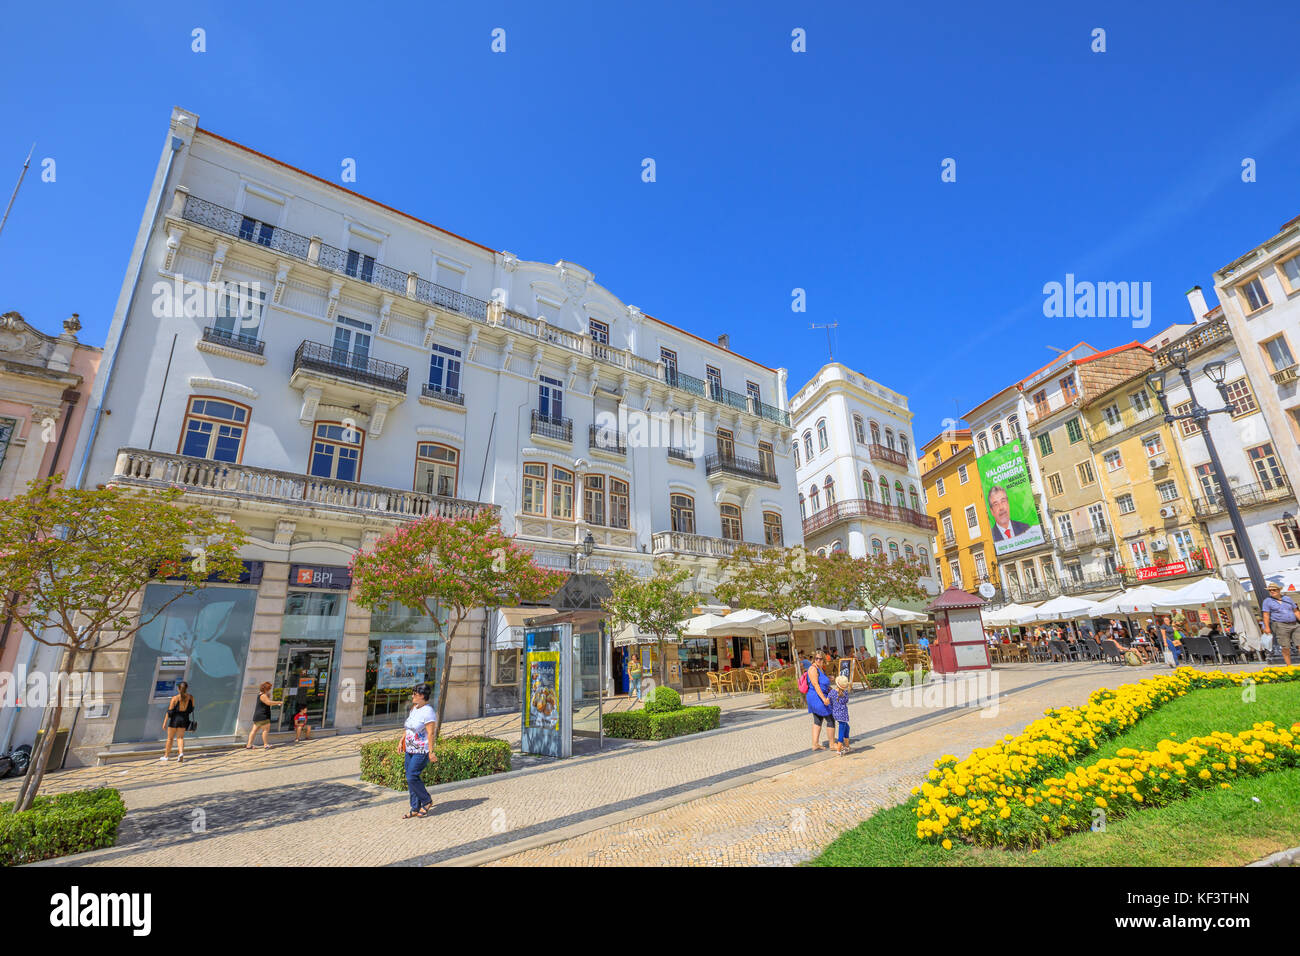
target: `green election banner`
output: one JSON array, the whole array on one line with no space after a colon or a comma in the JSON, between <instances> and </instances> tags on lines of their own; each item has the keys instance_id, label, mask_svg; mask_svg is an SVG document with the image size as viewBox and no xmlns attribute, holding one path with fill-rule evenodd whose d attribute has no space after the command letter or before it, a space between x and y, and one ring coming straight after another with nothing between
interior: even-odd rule
<instances>
[{"instance_id":1,"label":"green election banner","mask_svg":"<svg viewBox=\"0 0 1300 956\"><path fill-rule=\"evenodd\" d=\"M992 450L977 458L976 462L986 506L986 512L992 532L995 554L999 556L1044 542L1044 533L1033 496L1028 466L1020 442L1016 441Z\"/></svg>"}]
</instances>

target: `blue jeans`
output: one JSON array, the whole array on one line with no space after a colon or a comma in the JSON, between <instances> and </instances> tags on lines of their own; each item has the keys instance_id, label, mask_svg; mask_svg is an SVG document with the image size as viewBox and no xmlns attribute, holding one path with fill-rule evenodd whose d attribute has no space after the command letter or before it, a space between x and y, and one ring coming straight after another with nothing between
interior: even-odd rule
<instances>
[{"instance_id":1,"label":"blue jeans","mask_svg":"<svg viewBox=\"0 0 1300 956\"><path fill-rule=\"evenodd\" d=\"M639 675L634 678L629 678L629 695L633 695L638 700L640 700L641 694L641 680Z\"/></svg>"},{"instance_id":2,"label":"blue jeans","mask_svg":"<svg viewBox=\"0 0 1300 956\"><path fill-rule=\"evenodd\" d=\"M404 762L406 778L410 800L410 807L413 812L432 802L427 789L421 780L420 775L429 762L428 754L422 753L406 753Z\"/></svg>"},{"instance_id":3,"label":"blue jeans","mask_svg":"<svg viewBox=\"0 0 1300 956\"><path fill-rule=\"evenodd\" d=\"M848 722L844 721L837 721L837 742L847 742L849 737L850 728Z\"/></svg>"}]
</instances>

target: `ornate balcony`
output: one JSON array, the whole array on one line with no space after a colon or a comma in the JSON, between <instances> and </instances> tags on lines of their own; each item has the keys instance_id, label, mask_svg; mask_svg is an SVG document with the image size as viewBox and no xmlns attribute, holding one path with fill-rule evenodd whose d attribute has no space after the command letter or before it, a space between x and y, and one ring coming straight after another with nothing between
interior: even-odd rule
<instances>
[{"instance_id":1,"label":"ornate balcony","mask_svg":"<svg viewBox=\"0 0 1300 956\"><path fill-rule=\"evenodd\" d=\"M436 401L463 407L465 403L465 397L462 392L434 384L424 384L421 390L421 397Z\"/></svg>"},{"instance_id":2,"label":"ornate balcony","mask_svg":"<svg viewBox=\"0 0 1300 956\"><path fill-rule=\"evenodd\" d=\"M932 534L937 530L937 523L935 519L923 513L909 509L865 499L848 499L829 506L804 519L803 528L805 538L842 520L861 518L912 526Z\"/></svg>"},{"instance_id":3,"label":"ornate balcony","mask_svg":"<svg viewBox=\"0 0 1300 956\"><path fill-rule=\"evenodd\" d=\"M589 427L589 449L615 455L626 455L627 450L626 435L614 429L602 428L594 424Z\"/></svg>"},{"instance_id":4,"label":"ornate balcony","mask_svg":"<svg viewBox=\"0 0 1300 956\"><path fill-rule=\"evenodd\" d=\"M567 418L547 416L535 409L531 412L531 434L535 437L547 438L554 441L568 443L572 443L572 420Z\"/></svg>"},{"instance_id":5,"label":"ornate balcony","mask_svg":"<svg viewBox=\"0 0 1300 956\"><path fill-rule=\"evenodd\" d=\"M779 482L774 470L768 468L763 462L729 455L712 454L705 457L706 476L729 475L774 484Z\"/></svg>"},{"instance_id":6,"label":"ornate balcony","mask_svg":"<svg viewBox=\"0 0 1300 956\"><path fill-rule=\"evenodd\" d=\"M870 456L872 460L888 462L902 468L906 469L908 465L907 455L878 443L873 443L868 446Z\"/></svg>"},{"instance_id":7,"label":"ornate balcony","mask_svg":"<svg viewBox=\"0 0 1300 956\"><path fill-rule=\"evenodd\" d=\"M1112 533L1108 527L1100 529L1085 529L1069 535L1059 534L1054 539L1058 551L1069 552L1095 547L1109 547L1113 545Z\"/></svg>"},{"instance_id":8,"label":"ornate balcony","mask_svg":"<svg viewBox=\"0 0 1300 956\"><path fill-rule=\"evenodd\" d=\"M204 329L202 335L203 341L260 356L264 354L265 343L254 335L247 335L211 326Z\"/></svg>"},{"instance_id":9,"label":"ornate balcony","mask_svg":"<svg viewBox=\"0 0 1300 956\"><path fill-rule=\"evenodd\" d=\"M1088 593L1122 589L1125 585L1124 576L1117 571L1111 574L1101 574L1083 575L1077 579L1066 577L1060 579L1060 593L1071 596Z\"/></svg>"},{"instance_id":10,"label":"ornate balcony","mask_svg":"<svg viewBox=\"0 0 1300 956\"><path fill-rule=\"evenodd\" d=\"M1151 422L1158 424L1162 421L1162 412L1153 404L1139 411L1130 406L1122 408L1117 418L1108 419L1104 416L1097 422L1087 427L1089 441L1094 444L1132 428Z\"/></svg>"},{"instance_id":11,"label":"ornate balcony","mask_svg":"<svg viewBox=\"0 0 1300 956\"><path fill-rule=\"evenodd\" d=\"M1259 483L1232 487L1232 493L1239 509L1253 508L1283 500L1295 498L1288 479L1284 477L1276 481L1266 484ZM1196 516L1203 518L1222 513L1227 510L1223 496L1219 494L1191 499Z\"/></svg>"},{"instance_id":12,"label":"ornate balcony","mask_svg":"<svg viewBox=\"0 0 1300 956\"><path fill-rule=\"evenodd\" d=\"M307 371L319 372L376 389L398 393L404 396L407 390L408 368L353 352L310 341L304 340L295 353L293 368L294 372Z\"/></svg>"},{"instance_id":13,"label":"ornate balcony","mask_svg":"<svg viewBox=\"0 0 1300 956\"><path fill-rule=\"evenodd\" d=\"M1271 373L1271 377L1274 382L1279 385L1291 384L1297 380L1297 371L1300 366L1294 363L1292 365L1278 370Z\"/></svg>"},{"instance_id":14,"label":"ornate balcony","mask_svg":"<svg viewBox=\"0 0 1300 956\"><path fill-rule=\"evenodd\" d=\"M652 551L655 555L668 554L681 554L700 557L723 558L731 557L739 547L744 546L754 549L766 549L770 546L756 542L738 540L681 532L665 531L652 534Z\"/></svg>"},{"instance_id":15,"label":"ornate balcony","mask_svg":"<svg viewBox=\"0 0 1300 956\"><path fill-rule=\"evenodd\" d=\"M480 502L427 494L415 491L319 478L305 475L130 448L119 449L114 475L108 483L163 489L177 487L188 494L201 494L264 503L273 514L297 506L305 509L337 511L409 521L431 515L450 518L468 517L486 508L497 510L496 506Z\"/></svg>"},{"instance_id":16,"label":"ornate balcony","mask_svg":"<svg viewBox=\"0 0 1300 956\"><path fill-rule=\"evenodd\" d=\"M685 463L693 464L695 460L689 450L669 446L667 449L667 457L674 460Z\"/></svg>"},{"instance_id":17,"label":"ornate balcony","mask_svg":"<svg viewBox=\"0 0 1300 956\"><path fill-rule=\"evenodd\" d=\"M1207 323L1197 322L1193 331L1162 347L1154 356L1155 369L1163 370L1171 367L1170 352L1176 348L1186 348L1189 358L1206 350L1231 337L1226 317L1221 316Z\"/></svg>"}]
</instances>

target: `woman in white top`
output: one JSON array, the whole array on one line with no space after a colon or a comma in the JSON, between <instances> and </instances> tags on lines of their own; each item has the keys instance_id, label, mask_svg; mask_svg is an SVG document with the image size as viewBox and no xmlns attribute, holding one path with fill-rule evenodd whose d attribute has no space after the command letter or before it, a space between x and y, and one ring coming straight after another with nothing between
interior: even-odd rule
<instances>
[{"instance_id":1,"label":"woman in white top","mask_svg":"<svg viewBox=\"0 0 1300 956\"><path fill-rule=\"evenodd\" d=\"M420 778L422 772L431 760L436 762L437 758L432 746L436 740L436 715L429 702L433 690L428 683L420 683L413 689L411 710L404 724L404 734L400 744L404 757L404 766L410 801L410 811L402 818L424 817L432 803L428 790Z\"/></svg>"}]
</instances>

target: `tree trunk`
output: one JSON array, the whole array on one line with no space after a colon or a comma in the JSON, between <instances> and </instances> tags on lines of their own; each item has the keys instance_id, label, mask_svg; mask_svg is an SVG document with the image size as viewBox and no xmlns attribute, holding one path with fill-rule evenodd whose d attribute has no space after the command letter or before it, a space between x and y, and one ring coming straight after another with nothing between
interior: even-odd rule
<instances>
[{"instance_id":1,"label":"tree trunk","mask_svg":"<svg viewBox=\"0 0 1300 956\"><path fill-rule=\"evenodd\" d=\"M30 809L39 790L53 747L61 719L64 689L70 685L69 676L73 669L76 655L76 651L70 651L66 654L58 684L54 689L55 700L48 710L48 721L38 752L33 754L33 759L26 776L23 789L15 806L15 812Z\"/></svg>"},{"instance_id":2,"label":"tree trunk","mask_svg":"<svg viewBox=\"0 0 1300 956\"><path fill-rule=\"evenodd\" d=\"M664 642L661 635L658 639L658 650L659 668L660 672L658 686L667 686L666 675L666 662L664 650Z\"/></svg>"},{"instance_id":3,"label":"tree trunk","mask_svg":"<svg viewBox=\"0 0 1300 956\"><path fill-rule=\"evenodd\" d=\"M449 639L445 647L443 665L441 670L436 708L435 739L432 743L436 743L441 736L452 660L451 642Z\"/></svg>"}]
</instances>

